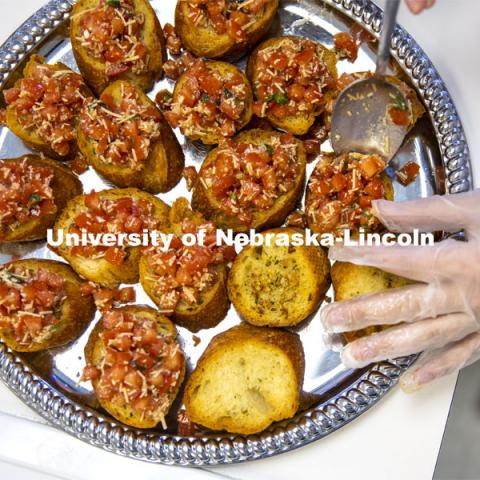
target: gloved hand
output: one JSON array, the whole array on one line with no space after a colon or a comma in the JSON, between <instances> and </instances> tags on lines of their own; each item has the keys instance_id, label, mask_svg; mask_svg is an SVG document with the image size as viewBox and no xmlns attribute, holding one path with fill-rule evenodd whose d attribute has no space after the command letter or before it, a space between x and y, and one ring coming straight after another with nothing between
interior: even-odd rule
<instances>
[{"instance_id":1,"label":"gloved hand","mask_svg":"<svg viewBox=\"0 0 480 480\"><path fill-rule=\"evenodd\" d=\"M371 325L396 325L377 334L356 340L343 349L342 358L345 365L352 368L359 368L373 362L424 351L423 355L401 379L401 386L410 391L439 377L456 371L480 358L480 190L463 194L443 196L405 202L390 202L382 200L374 202L375 214L389 230L395 232L410 232L415 228L424 231L439 231L455 232L464 229L468 240L464 242L448 239L429 247L412 246L370 247L332 247L329 255L332 260L345 261L360 265L368 265L420 282L419 284L328 305L321 311L321 319L326 330L333 333L358 330Z\"/></svg>"},{"instance_id":2,"label":"gloved hand","mask_svg":"<svg viewBox=\"0 0 480 480\"><path fill-rule=\"evenodd\" d=\"M431 8L435 3L436 0L406 0L406 3L411 12L415 14L419 14L420 13L425 9Z\"/></svg>"}]
</instances>

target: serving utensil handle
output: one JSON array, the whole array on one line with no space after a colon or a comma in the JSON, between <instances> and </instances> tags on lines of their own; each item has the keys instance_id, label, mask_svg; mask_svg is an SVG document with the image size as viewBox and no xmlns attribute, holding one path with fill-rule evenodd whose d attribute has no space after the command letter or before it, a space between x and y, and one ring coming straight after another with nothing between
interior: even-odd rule
<instances>
[{"instance_id":1,"label":"serving utensil handle","mask_svg":"<svg viewBox=\"0 0 480 480\"><path fill-rule=\"evenodd\" d=\"M386 0L382 29L379 43L376 66L376 74L379 76L385 76L389 64L390 56L391 38L396 24L396 20L400 2L400 0Z\"/></svg>"}]
</instances>

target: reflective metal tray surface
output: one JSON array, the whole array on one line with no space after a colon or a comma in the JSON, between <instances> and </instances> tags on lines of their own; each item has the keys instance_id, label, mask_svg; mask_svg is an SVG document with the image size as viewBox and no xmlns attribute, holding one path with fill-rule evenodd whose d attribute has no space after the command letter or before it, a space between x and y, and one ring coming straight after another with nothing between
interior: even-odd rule
<instances>
[{"instance_id":1,"label":"reflective metal tray surface","mask_svg":"<svg viewBox=\"0 0 480 480\"><path fill-rule=\"evenodd\" d=\"M414 361L414 356L380 363L359 371L346 370L340 363L338 353L332 352L325 343L317 313L294 330L299 333L305 350L306 362L303 403L300 411L294 419L278 423L259 435L243 436L202 431L195 437L180 437L176 435L176 412L181 405L178 399L167 420L168 431L159 429L143 431L121 425L99 409L88 383L78 382L84 364L83 349L91 328L75 343L63 348L36 354L15 354L0 342L0 378L27 404L57 427L89 443L119 454L153 462L191 466L227 464L268 457L302 446L325 436L351 421L373 405L396 384L399 375ZM417 90L428 111L428 116L415 127L395 161L399 165L413 159L422 167L419 179L407 188L395 184L395 198L399 200L427 196L437 193L456 193L469 190L471 185L468 149L460 121L452 101L441 79L428 58L407 32L397 26L393 43L393 53L397 62L394 68L403 70ZM25 59L31 51L37 51L51 62L61 61L76 69L67 33L68 19L73 1L52 0L18 28L0 49L0 88L9 87L19 75ZM278 20L270 35L289 34L303 35L320 41L329 46L333 44L332 35L339 31L348 31L355 21L377 36L381 26L382 11L368 0L283 0ZM232 306L226 319L218 327L198 332L201 342L197 346L192 334L183 328L178 329L188 360L188 371L192 369L213 336L240 322ZM40 242L26 245L0 248L0 259L2 263L14 256L60 259ZM21 141L5 128L0 128L0 158L12 158L27 152ZM340 72L374 69L373 51L363 46L355 65L344 61L339 64ZM199 166L207 150L178 135L189 165ZM176 0L152 0L152 4L162 23L172 22ZM102 189L107 185L91 170L81 176L85 189ZM160 197L169 204L179 196L188 196L183 180L176 188ZM137 303L153 305L142 290L137 287ZM162 88L173 86L169 80L157 84L151 95ZM238 64L244 67L245 59Z\"/></svg>"}]
</instances>

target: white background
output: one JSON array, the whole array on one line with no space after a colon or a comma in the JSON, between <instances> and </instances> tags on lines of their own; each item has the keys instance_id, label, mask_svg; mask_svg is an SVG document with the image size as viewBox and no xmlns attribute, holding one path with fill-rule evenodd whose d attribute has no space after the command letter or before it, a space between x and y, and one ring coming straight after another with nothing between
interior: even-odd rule
<instances>
[{"instance_id":1,"label":"white background","mask_svg":"<svg viewBox=\"0 0 480 480\"><path fill-rule=\"evenodd\" d=\"M9 480L43 480L48 478L91 479L113 476L117 479L199 478L272 479L312 478L343 479L359 478L399 480L424 480L432 477L457 376L450 376L412 396L407 396L397 389L389 394L380 404L340 431L312 445L279 457L247 464L213 469L209 471L151 465L119 457L89 446L46 425L0 383L0 477ZM418 17L411 16L403 7L399 21L416 39L430 57L445 81L455 101L464 125L471 150L476 185L479 185L480 137L477 133L475 119L480 110L478 46L480 42L480 2L476 0L437 0L438 4L436 8ZM12 31L45 2L37 0L0 0L1 21L0 28L0 43L4 41Z\"/></svg>"}]
</instances>

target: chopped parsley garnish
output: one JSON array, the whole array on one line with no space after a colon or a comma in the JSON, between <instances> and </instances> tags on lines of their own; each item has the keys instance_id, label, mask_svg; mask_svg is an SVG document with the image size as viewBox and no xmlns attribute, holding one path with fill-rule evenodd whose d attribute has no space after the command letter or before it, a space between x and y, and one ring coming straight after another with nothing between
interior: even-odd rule
<instances>
[{"instance_id":1,"label":"chopped parsley garnish","mask_svg":"<svg viewBox=\"0 0 480 480\"><path fill-rule=\"evenodd\" d=\"M210 98L208 94L204 93L201 98L202 101L205 102L209 102L210 100Z\"/></svg>"},{"instance_id":2,"label":"chopped parsley garnish","mask_svg":"<svg viewBox=\"0 0 480 480\"><path fill-rule=\"evenodd\" d=\"M227 98L231 98L235 96L234 95L228 88L224 87L224 93Z\"/></svg>"},{"instance_id":3,"label":"chopped parsley garnish","mask_svg":"<svg viewBox=\"0 0 480 480\"><path fill-rule=\"evenodd\" d=\"M282 105L286 105L288 102L288 98L285 96L279 93L275 93L267 98L267 102L275 101L277 104Z\"/></svg>"},{"instance_id":4,"label":"chopped parsley garnish","mask_svg":"<svg viewBox=\"0 0 480 480\"><path fill-rule=\"evenodd\" d=\"M163 100L165 103L169 103L172 99L173 98L171 93L167 91L163 93Z\"/></svg>"},{"instance_id":5,"label":"chopped parsley garnish","mask_svg":"<svg viewBox=\"0 0 480 480\"><path fill-rule=\"evenodd\" d=\"M36 194L32 194L29 200L31 204L33 204L35 205L41 202L41 198L40 195Z\"/></svg>"},{"instance_id":6,"label":"chopped parsley garnish","mask_svg":"<svg viewBox=\"0 0 480 480\"><path fill-rule=\"evenodd\" d=\"M408 106L403 96L403 95L398 94L396 95L391 95L392 100L393 100L391 104L389 105L393 108L395 108L402 111L406 111L408 110Z\"/></svg>"},{"instance_id":7,"label":"chopped parsley garnish","mask_svg":"<svg viewBox=\"0 0 480 480\"><path fill-rule=\"evenodd\" d=\"M265 144L265 148L267 152L270 156L272 155L274 151L272 146L268 144Z\"/></svg>"},{"instance_id":8,"label":"chopped parsley garnish","mask_svg":"<svg viewBox=\"0 0 480 480\"><path fill-rule=\"evenodd\" d=\"M121 1L119 0L107 0L106 2L108 6L115 8L120 8L121 4Z\"/></svg>"}]
</instances>

